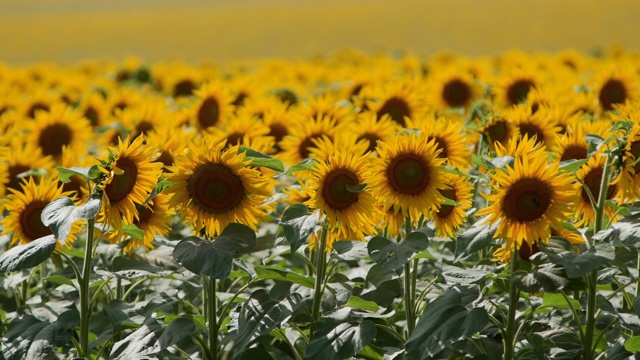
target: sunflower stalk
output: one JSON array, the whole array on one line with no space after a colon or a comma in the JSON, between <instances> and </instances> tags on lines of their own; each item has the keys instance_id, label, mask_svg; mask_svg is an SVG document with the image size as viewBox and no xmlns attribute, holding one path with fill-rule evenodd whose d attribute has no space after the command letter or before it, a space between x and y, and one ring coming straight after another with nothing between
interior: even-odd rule
<instances>
[{"instance_id":1,"label":"sunflower stalk","mask_svg":"<svg viewBox=\"0 0 640 360\"><path fill-rule=\"evenodd\" d=\"M79 355L82 357L89 357L89 327L91 315L90 303L90 278L92 270L93 240L94 235L95 219L88 219L87 235L84 258L82 273L82 277L79 282L80 290L80 349L78 349Z\"/></svg>"},{"instance_id":2,"label":"sunflower stalk","mask_svg":"<svg viewBox=\"0 0 640 360\"><path fill-rule=\"evenodd\" d=\"M404 278L405 294L404 299L407 328L407 339L411 336L416 324L415 306L414 302L415 298L415 291L417 279L417 276L412 276L413 270L412 261L408 261L404 266ZM407 215L405 222L405 238L408 237L412 230L411 218Z\"/></svg>"},{"instance_id":3,"label":"sunflower stalk","mask_svg":"<svg viewBox=\"0 0 640 360\"><path fill-rule=\"evenodd\" d=\"M519 290L517 284L512 280L514 275L517 270L517 262L519 255L518 251L514 245L511 251L510 266L509 298L508 312L507 317L506 329L504 333L504 360L509 360L514 359L516 338L516 312L519 299Z\"/></svg>"},{"instance_id":4,"label":"sunflower stalk","mask_svg":"<svg viewBox=\"0 0 640 360\"><path fill-rule=\"evenodd\" d=\"M315 332L315 325L320 317L320 311L322 298L324 290L324 281L326 269L326 245L328 228L327 230L326 224L322 229L320 241L316 249L316 262L315 266L316 270L316 276L314 290L314 294L312 310L312 316L313 322L310 329L310 339L312 339Z\"/></svg>"},{"instance_id":5,"label":"sunflower stalk","mask_svg":"<svg viewBox=\"0 0 640 360\"><path fill-rule=\"evenodd\" d=\"M583 340L583 359L590 360L594 358L594 340L597 304L596 305L597 289L598 270L597 268L587 275L587 280L588 284L586 321L585 336ZM593 232L594 235L603 230L604 217L605 213L606 200L609 184L611 161L611 154L607 154L598 195L597 202L595 205L595 220ZM590 239L587 246L591 247L595 245Z\"/></svg>"},{"instance_id":6,"label":"sunflower stalk","mask_svg":"<svg viewBox=\"0 0 640 360\"><path fill-rule=\"evenodd\" d=\"M218 333L219 331L217 315L217 306L216 283L216 279L212 277L204 276L204 283L206 291L205 294L205 304L206 308L205 311L207 319L207 323L209 343L210 360L218 360Z\"/></svg>"}]
</instances>

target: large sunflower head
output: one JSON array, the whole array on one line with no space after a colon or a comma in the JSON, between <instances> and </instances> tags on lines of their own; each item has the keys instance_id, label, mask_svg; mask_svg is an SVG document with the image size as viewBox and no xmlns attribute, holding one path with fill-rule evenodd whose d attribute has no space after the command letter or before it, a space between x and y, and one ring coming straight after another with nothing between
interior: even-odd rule
<instances>
[{"instance_id":1,"label":"large sunflower head","mask_svg":"<svg viewBox=\"0 0 640 360\"><path fill-rule=\"evenodd\" d=\"M434 139L429 140L426 134L410 132L402 132L387 141L378 142L379 159L375 160L372 168L373 172L370 182L371 187L378 198L385 200L385 210L396 204L401 204L404 216L410 216L412 220L417 219L421 213L426 212L433 206L440 203L442 199L439 190L444 187L443 173L441 169L444 160L438 156L440 152Z\"/></svg>"},{"instance_id":2,"label":"large sunflower head","mask_svg":"<svg viewBox=\"0 0 640 360\"><path fill-rule=\"evenodd\" d=\"M118 231L122 232L122 223L131 224L138 214L136 205L144 204L152 192L162 173L162 163L153 161L157 155L156 149L144 143L144 137L139 137L131 141L127 140L119 142L118 147L110 149L111 155L108 163L101 169L106 175L106 179L98 186L103 192L103 205L99 219L107 223Z\"/></svg>"},{"instance_id":3,"label":"large sunflower head","mask_svg":"<svg viewBox=\"0 0 640 360\"><path fill-rule=\"evenodd\" d=\"M66 105L54 105L49 112L40 111L36 115L35 121L31 122L30 133L30 140L38 146L41 150L43 155L50 155L59 162L61 158L63 147L67 147L72 151L79 153L85 153L87 145L92 138L93 132L89 121L79 112Z\"/></svg>"},{"instance_id":4,"label":"large sunflower head","mask_svg":"<svg viewBox=\"0 0 640 360\"><path fill-rule=\"evenodd\" d=\"M24 244L48 235L52 234L51 230L41 222L41 216L43 209L51 202L63 196L67 196L68 193L63 192L62 188L58 183L55 178L41 178L37 181L32 178L22 184L20 190L12 190L4 206L8 214L0 223L4 229L1 234L12 234L11 244L19 243ZM76 239L76 234L80 232L81 226L77 221L72 227L66 242L66 246L70 246Z\"/></svg>"},{"instance_id":5,"label":"large sunflower head","mask_svg":"<svg viewBox=\"0 0 640 360\"><path fill-rule=\"evenodd\" d=\"M466 177L458 174L450 173L444 173L445 187L440 190L440 194L445 198L456 203L454 205L442 204L438 207L434 206L431 210L429 216L435 224L436 236L453 238L454 234L459 230L461 225L465 223L467 215L466 211L472 207L473 186Z\"/></svg>"},{"instance_id":6,"label":"large sunflower head","mask_svg":"<svg viewBox=\"0 0 640 360\"><path fill-rule=\"evenodd\" d=\"M256 229L259 222L265 214L262 204L270 192L267 187L268 183L257 169L250 167L250 161L245 160L245 152L238 153L239 146L234 146L225 150L226 142L211 143L206 139L198 145L192 143L184 155L176 157L175 165L169 169L173 172L167 179L174 184L164 191L172 196L169 202L169 206L179 208L182 216L186 222L192 225L195 231L202 231L211 238L218 236L229 223L240 223Z\"/></svg>"},{"instance_id":7,"label":"large sunflower head","mask_svg":"<svg viewBox=\"0 0 640 360\"><path fill-rule=\"evenodd\" d=\"M567 220L570 213L570 206L573 201L573 180L570 175L559 171L559 163L555 161L550 163L544 151L519 151L525 155L515 158L513 167L508 165L505 170L498 170L491 175L492 183L492 193L485 196L489 201L489 205L478 212L478 215L488 215L488 222L499 224L495 236L505 239L509 248L515 247L519 249L523 241L532 245L541 241L546 242L551 235L551 229L559 229L563 221ZM528 145L522 141L517 147Z\"/></svg>"},{"instance_id":8,"label":"large sunflower head","mask_svg":"<svg viewBox=\"0 0 640 360\"><path fill-rule=\"evenodd\" d=\"M368 157L363 155L356 155L348 149L337 151L328 156L327 162L318 162L312 173L309 186L311 193L310 199L307 203L309 207L317 209L321 212L330 228L337 229L338 239L345 240L364 240L366 235L373 235L380 219L376 205L376 200L367 185L368 179Z\"/></svg>"}]
</instances>

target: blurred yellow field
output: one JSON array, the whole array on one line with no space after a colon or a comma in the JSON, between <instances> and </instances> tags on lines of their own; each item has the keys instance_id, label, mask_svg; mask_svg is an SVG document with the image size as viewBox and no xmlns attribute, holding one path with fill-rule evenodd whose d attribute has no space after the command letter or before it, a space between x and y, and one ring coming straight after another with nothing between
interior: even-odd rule
<instances>
[{"instance_id":1,"label":"blurred yellow field","mask_svg":"<svg viewBox=\"0 0 640 360\"><path fill-rule=\"evenodd\" d=\"M488 55L514 48L530 51L554 51L571 48L586 52L618 44L628 49L640 48L640 26L635 17L640 13L640 2L631 0L605 1L570 0L566 1L542 0L527 1L501 0L476 1L472 0L338 1L251 0L202 2L193 0L181 1L109 1L53 0L22 1L11 0L0 3L0 35L1 61L11 64L41 61L67 62L87 58L119 59L133 55L149 61L183 59L192 62L207 60L218 61L241 58L270 57L309 57L348 47L371 52L406 50L425 56L444 49L472 55Z\"/></svg>"}]
</instances>

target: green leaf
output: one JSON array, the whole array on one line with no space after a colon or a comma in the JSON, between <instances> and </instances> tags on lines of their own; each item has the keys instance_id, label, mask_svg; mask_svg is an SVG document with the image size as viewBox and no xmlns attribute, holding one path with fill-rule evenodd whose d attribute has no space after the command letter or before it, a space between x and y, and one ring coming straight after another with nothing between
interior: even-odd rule
<instances>
[{"instance_id":1,"label":"green leaf","mask_svg":"<svg viewBox=\"0 0 640 360\"><path fill-rule=\"evenodd\" d=\"M361 322L356 322L338 323L326 332L321 332L319 330L317 335L307 347L304 359L324 360L345 359L350 358L354 356L374 339L377 333L375 325L371 320L365 320Z\"/></svg>"},{"instance_id":2,"label":"green leaf","mask_svg":"<svg viewBox=\"0 0 640 360\"><path fill-rule=\"evenodd\" d=\"M375 312L379 311L379 305L374 302L365 300L357 296L350 296L348 301L345 306L353 308L356 308L370 311Z\"/></svg>"},{"instance_id":3,"label":"green leaf","mask_svg":"<svg viewBox=\"0 0 640 360\"><path fill-rule=\"evenodd\" d=\"M488 218L482 218L476 222L469 228L459 235L456 240L456 261L461 261L471 256L477 252L490 246L493 240L493 236L497 228L497 224L492 225L486 221Z\"/></svg>"},{"instance_id":4,"label":"green leaf","mask_svg":"<svg viewBox=\"0 0 640 360\"><path fill-rule=\"evenodd\" d=\"M573 173L575 172L582 167L582 165L586 163L587 159L576 160L578 159L569 159L571 160L562 161L560 164L560 170L566 172Z\"/></svg>"},{"instance_id":5,"label":"green leaf","mask_svg":"<svg viewBox=\"0 0 640 360\"><path fill-rule=\"evenodd\" d=\"M640 316L640 296L638 296L634 299L633 308L634 312L639 318Z\"/></svg>"},{"instance_id":6,"label":"green leaf","mask_svg":"<svg viewBox=\"0 0 640 360\"><path fill-rule=\"evenodd\" d=\"M543 301L541 305L543 307L559 309L570 309L572 305L576 311L580 312L582 308L581 307L580 303L576 300L568 296L569 304L566 299L562 294L558 293L545 292L543 295Z\"/></svg>"},{"instance_id":7,"label":"green leaf","mask_svg":"<svg viewBox=\"0 0 640 360\"><path fill-rule=\"evenodd\" d=\"M354 185L355 186L345 185L346 189L348 192L357 193L363 192L367 185L368 184L363 183L362 184Z\"/></svg>"},{"instance_id":8,"label":"green leaf","mask_svg":"<svg viewBox=\"0 0 640 360\"><path fill-rule=\"evenodd\" d=\"M49 235L30 242L30 243L13 247L3 253L0 257L0 273L7 273L20 270L33 268L48 259L55 249L56 247L56 241L53 235Z\"/></svg>"},{"instance_id":9,"label":"green leaf","mask_svg":"<svg viewBox=\"0 0 640 360\"><path fill-rule=\"evenodd\" d=\"M468 268L464 269L459 267L443 264L442 267L442 274L445 280L449 284L457 284L468 285L475 284L483 280L487 275L491 273L490 271L480 268Z\"/></svg>"},{"instance_id":10,"label":"green leaf","mask_svg":"<svg viewBox=\"0 0 640 360\"><path fill-rule=\"evenodd\" d=\"M630 351L628 352L635 353L640 352L640 336L635 336L630 338L625 342L624 346L625 350Z\"/></svg>"},{"instance_id":11,"label":"green leaf","mask_svg":"<svg viewBox=\"0 0 640 360\"><path fill-rule=\"evenodd\" d=\"M134 224L123 224L123 232L128 236L135 239L142 239L144 236L144 231L139 228Z\"/></svg>"},{"instance_id":12,"label":"green leaf","mask_svg":"<svg viewBox=\"0 0 640 360\"><path fill-rule=\"evenodd\" d=\"M247 226L235 223L230 223L223 231L221 235L212 241L204 240L194 236L187 237L178 243L174 249L173 254L174 259L183 266L194 273L207 275L217 279L225 279L231 271L233 258L238 254L247 254L255 247L256 241L256 235L254 231Z\"/></svg>"},{"instance_id":13,"label":"green leaf","mask_svg":"<svg viewBox=\"0 0 640 360\"><path fill-rule=\"evenodd\" d=\"M471 154L471 157L472 163L479 167L484 167L488 169L488 170L492 170L496 167L484 157L479 155L473 154Z\"/></svg>"},{"instance_id":14,"label":"green leaf","mask_svg":"<svg viewBox=\"0 0 640 360\"><path fill-rule=\"evenodd\" d=\"M112 264L112 272L117 277L130 279L148 276L163 276L172 272L164 270L142 261L119 256L114 258Z\"/></svg>"},{"instance_id":15,"label":"green leaf","mask_svg":"<svg viewBox=\"0 0 640 360\"><path fill-rule=\"evenodd\" d=\"M515 160L516 159L512 156L501 156L495 158L491 160L491 164L500 169L506 169L507 167L508 166L513 168Z\"/></svg>"},{"instance_id":16,"label":"green leaf","mask_svg":"<svg viewBox=\"0 0 640 360\"><path fill-rule=\"evenodd\" d=\"M479 332L489 323L489 318L485 309L480 307L470 309L466 307L479 296L479 291L477 287L455 287L447 290L444 294L433 301L428 305L405 346L407 357L411 359L421 359L427 356L432 357L457 341L470 337Z\"/></svg>"},{"instance_id":17,"label":"green leaf","mask_svg":"<svg viewBox=\"0 0 640 360\"><path fill-rule=\"evenodd\" d=\"M8 329L2 341L2 358L6 360L35 359L49 359L58 347L65 346L70 343L73 334L72 330L79 322L79 315L77 310L68 310L60 315L54 323L43 322L30 315L25 315L12 321L9 325Z\"/></svg>"},{"instance_id":18,"label":"green leaf","mask_svg":"<svg viewBox=\"0 0 640 360\"><path fill-rule=\"evenodd\" d=\"M373 301L382 307L388 307L393 303L395 299L403 295L403 287L401 279L395 271L383 268L380 264L376 264L370 268L367 274L366 281L371 284L374 288L367 287L360 296L363 300Z\"/></svg>"},{"instance_id":19,"label":"green leaf","mask_svg":"<svg viewBox=\"0 0 640 360\"><path fill-rule=\"evenodd\" d=\"M103 174L99 167L96 165L94 165L89 168L88 174L87 174L89 179L94 180L98 180Z\"/></svg>"},{"instance_id":20,"label":"green leaf","mask_svg":"<svg viewBox=\"0 0 640 360\"><path fill-rule=\"evenodd\" d=\"M332 258L344 261L353 261L365 258L368 255L367 242L361 241L348 241L345 240L341 241L337 241L333 243L333 247L335 252L330 255Z\"/></svg>"},{"instance_id":21,"label":"green leaf","mask_svg":"<svg viewBox=\"0 0 640 360\"><path fill-rule=\"evenodd\" d=\"M284 211L279 225L282 229L285 237L291 246L291 252L294 253L303 243L307 242L309 237L320 229L318 223L319 215L318 211L311 213L305 204L297 203L289 206Z\"/></svg>"},{"instance_id":22,"label":"green leaf","mask_svg":"<svg viewBox=\"0 0 640 360\"><path fill-rule=\"evenodd\" d=\"M164 350L180 341L181 340L191 335L195 330L195 324L192 320L185 318L176 318L166 327L158 339L156 344L159 345L160 350Z\"/></svg>"},{"instance_id":23,"label":"green leaf","mask_svg":"<svg viewBox=\"0 0 640 360\"><path fill-rule=\"evenodd\" d=\"M385 268L393 270L399 270L410 260L414 253L424 250L428 247L429 243L428 237L424 234L420 232L414 232L410 234L398 244L387 239L381 236L377 236L369 240L368 247L370 257L377 263Z\"/></svg>"},{"instance_id":24,"label":"green leaf","mask_svg":"<svg viewBox=\"0 0 640 360\"><path fill-rule=\"evenodd\" d=\"M530 272L519 270L514 273L511 280L516 283L521 290L528 292L557 291L569 285L570 280L566 278L564 269L554 264L545 263L536 267Z\"/></svg>"},{"instance_id":25,"label":"green leaf","mask_svg":"<svg viewBox=\"0 0 640 360\"><path fill-rule=\"evenodd\" d=\"M69 183L71 180L71 176L76 175L81 176L86 179L89 179L89 172L90 168L84 167L73 167L69 168L60 167L56 168L59 174L60 181L64 183Z\"/></svg>"},{"instance_id":26,"label":"green leaf","mask_svg":"<svg viewBox=\"0 0 640 360\"><path fill-rule=\"evenodd\" d=\"M296 293L291 294L281 301L275 301L269 297L267 290L260 289L253 292L250 298L235 311L231 313L231 321L229 325L229 331L233 337L233 349L244 350L261 336L267 334L273 330L278 328L289 319L301 304L303 299L301 295Z\"/></svg>"},{"instance_id":27,"label":"green leaf","mask_svg":"<svg viewBox=\"0 0 640 360\"><path fill-rule=\"evenodd\" d=\"M636 249L640 249L640 224L636 223L623 222L619 222L611 225L608 229L598 232L592 239L597 243L609 243L616 245L630 246Z\"/></svg>"},{"instance_id":28,"label":"green leaf","mask_svg":"<svg viewBox=\"0 0 640 360\"><path fill-rule=\"evenodd\" d=\"M578 254L574 251L570 250L559 250L553 249L548 245L541 243L539 248L547 254L551 262L564 266L567 275L570 279L575 278L579 278L600 267L611 264L615 258L615 250L613 246L607 243L597 243L582 254Z\"/></svg>"},{"instance_id":29,"label":"green leaf","mask_svg":"<svg viewBox=\"0 0 640 360\"><path fill-rule=\"evenodd\" d=\"M44 225L49 227L59 242L64 245L70 233L72 225L78 220L86 220L95 218L101 207L102 199L98 196L91 196L87 202L77 207L69 197L62 197L55 200L48 204L43 210L41 214L41 220Z\"/></svg>"},{"instance_id":30,"label":"green leaf","mask_svg":"<svg viewBox=\"0 0 640 360\"><path fill-rule=\"evenodd\" d=\"M293 166L292 166L286 170L285 174L290 175L291 175L296 172L301 171L308 171L314 169L316 166L317 160L316 160L312 158L308 158L297 164Z\"/></svg>"},{"instance_id":31,"label":"green leaf","mask_svg":"<svg viewBox=\"0 0 640 360\"><path fill-rule=\"evenodd\" d=\"M270 267L256 266L254 269L258 277L265 279L270 279L280 281L289 282L304 286L308 288L313 289L315 285L314 278L298 274L294 272L279 269Z\"/></svg>"},{"instance_id":32,"label":"green leaf","mask_svg":"<svg viewBox=\"0 0 640 360\"><path fill-rule=\"evenodd\" d=\"M43 280L60 285L68 285L74 287L76 287L72 281L68 277L60 275L55 275L47 277Z\"/></svg>"},{"instance_id":33,"label":"green leaf","mask_svg":"<svg viewBox=\"0 0 640 360\"><path fill-rule=\"evenodd\" d=\"M598 135L594 134L588 134L586 137L586 141L588 145L588 157L592 156L605 142L604 138Z\"/></svg>"},{"instance_id":34,"label":"green leaf","mask_svg":"<svg viewBox=\"0 0 640 360\"><path fill-rule=\"evenodd\" d=\"M163 332L163 328L154 317L146 319L142 325L135 331L113 345L113 347L109 357L111 359L121 359L126 360L139 358L154 354L161 351L158 341Z\"/></svg>"},{"instance_id":35,"label":"green leaf","mask_svg":"<svg viewBox=\"0 0 640 360\"><path fill-rule=\"evenodd\" d=\"M284 172L284 166L281 161L270 156L259 152L244 146L240 146L237 153L246 153L245 160L251 160L250 166L263 167L280 172L280 173Z\"/></svg>"}]
</instances>

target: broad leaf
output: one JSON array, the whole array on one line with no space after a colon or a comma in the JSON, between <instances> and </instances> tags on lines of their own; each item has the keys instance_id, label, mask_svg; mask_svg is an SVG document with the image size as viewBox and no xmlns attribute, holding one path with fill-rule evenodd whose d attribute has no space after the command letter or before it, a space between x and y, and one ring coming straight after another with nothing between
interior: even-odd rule
<instances>
[{"instance_id":1,"label":"broad leaf","mask_svg":"<svg viewBox=\"0 0 640 360\"><path fill-rule=\"evenodd\" d=\"M445 348L449 344L474 335L482 330L489 322L488 314L484 308L468 308L469 303L476 299L479 294L478 288L461 288L455 287L448 290L441 296L428 305L406 344L406 356L411 359L421 359L426 356L434 356Z\"/></svg>"},{"instance_id":2,"label":"broad leaf","mask_svg":"<svg viewBox=\"0 0 640 360\"><path fill-rule=\"evenodd\" d=\"M254 269L255 273L261 278L293 283L307 287L313 289L315 285L314 279L294 272L279 269L270 267L256 266Z\"/></svg>"},{"instance_id":3,"label":"broad leaf","mask_svg":"<svg viewBox=\"0 0 640 360\"><path fill-rule=\"evenodd\" d=\"M529 272L521 270L515 272L512 279L518 286L522 290L528 292L557 291L569 285L570 280L566 278L564 269L554 264L545 263L536 267L531 271Z\"/></svg>"},{"instance_id":4,"label":"broad leaf","mask_svg":"<svg viewBox=\"0 0 640 360\"><path fill-rule=\"evenodd\" d=\"M60 315L54 323L43 322L30 315L25 315L20 318L13 320L9 325L7 332L2 340L2 358L7 360L32 359L36 360L41 359L49 359L55 352L58 347L64 346L70 343L73 334L72 330L79 322L79 313L75 310L68 310Z\"/></svg>"},{"instance_id":5,"label":"broad leaf","mask_svg":"<svg viewBox=\"0 0 640 360\"><path fill-rule=\"evenodd\" d=\"M30 243L13 247L3 253L0 257L0 273L7 273L20 270L33 268L48 259L55 249L56 247L56 241L53 235L49 235L30 242Z\"/></svg>"},{"instance_id":6,"label":"broad leaf","mask_svg":"<svg viewBox=\"0 0 640 360\"><path fill-rule=\"evenodd\" d=\"M58 172L60 181L64 183L68 183L71 181L71 177L75 175L81 176L85 178L85 179L89 179L89 172L90 168L86 167L73 167L69 168L59 167L56 169Z\"/></svg>"},{"instance_id":7,"label":"broad leaf","mask_svg":"<svg viewBox=\"0 0 640 360\"><path fill-rule=\"evenodd\" d=\"M310 158L308 158L297 164L293 166L292 166L286 170L285 174L290 175L291 175L296 172L301 171L306 171L314 169L316 166L317 160Z\"/></svg>"},{"instance_id":8,"label":"broad leaf","mask_svg":"<svg viewBox=\"0 0 640 360\"><path fill-rule=\"evenodd\" d=\"M279 160L268 155L259 152L244 146L240 146L238 152L239 153L246 153L245 160L251 160L250 166L260 167L264 167L279 172L284 172L284 168L283 163Z\"/></svg>"},{"instance_id":9,"label":"broad leaf","mask_svg":"<svg viewBox=\"0 0 640 360\"><path fill-rule=\"evenodd\" d=\"M398 244L387 239L381 236L377 236L371 239L368 244L369 253L372 259L384 268L395 270L399 270L410 260L414 253L424 250L428 247L429 242L427 236L420 232L414 232L410 234Z\"/></svg>"},{"instance_id":10,"label":"broad leaf","mask_svg":"<svg viewBox=\"0 0 640 360\"><path fill-rule=\"evenodd\" d=\"M231 271L233 258L238 254L244 254L248 253L255 247L256 241L256 234L252 229L244 225L233 223L227 226L219 237L212 241L208 241L194 236L187 237L178 243L173 252L174 259L183 266L194 273L207 275L217 279L225 279Z\"/></svg>"},{"instance_id":11,"label":"broad leaf","mask_svg":"<svg viewBox=\"0 0 640 360\"><path fill-rule=\"evenodd\" d=\"M541 250L547 254L551 262L564 266L566 273L569 278L579 278L598 268L612 263L615 258L615 250L613 246L607 243L597 243L582 254L577 253L571 249L564 250L558 247L559 244L555 244L551 243L547 245L540 243Z\"/></svg>"},{"instance_id":12,"label":"broad leaf","mask_svg":"<svg viewBox=\"0 0 640 360\"><path fill-rule=\"evenodd\" d=\"M136 260L119 256L114 259L112 263L112 272L116 277L132 279L147 276L161 276L169 274L170 272L141 261Z\"/></svg>"},{"instance_id":13,"label":"broad leaf","mask_svg":"<svg viewBox=\"0 0 640 360\"><path fill-rule=\"evenodd\" d=\"M622 222L611 224L611 226L607 229L599 232L592 238L596 243L601 242L610 243L614 245L621 245L634 247L636 249L640 249L640 224L636 223Z\"/></svg>"},{"instance_id":14,"label":"broad leaf","mask_svg":"<svg viewBox=\"0 0 640 360\"><path fill-rule=\"evenodd\" d=\"M291 252L294 253L303 243L307 242L309 237L314 233L320 230L320 226L318 225L319 213L318 211L311 213L305 205L300 203L290 205L285 209L280 222L284 235L291 247Z\"/></svg>"},{"instance_id":15,"label":"broad leaf","mask_svg":"<svg viewBox=\"0 0 640 360\"><path fill-rule=\"evenodd\" d=\"M459 284L466 285L475 284L483 280L491 272L485 269L477 268L469 268L465 269L454 266L443 264L442 267L442 274L446 282L450 284Z\"/></svg>"},{"instance_id":16,"label":"broad leaf","mask_svg":"<svg viewBox=\"0 0 640 360\"><path fill-rule=\"evenodd\" d=\"M576 311L580 312L582 308L580 302L570 297L565 298L562 294L558 293L545 292L543 295L543 301L541 305L543 307L559 309L570 309L572 306ZM568 298L569 302L566 302Z\"/></svg>"},{"instance_id":17,"label":"broad leaf","mask_svg":"<svg viewBox=\"0 0 640 360\"><path fill-rule=\"evenodd\" d=\"M93 196L85 203L77 207L69 197L62 197L55 200L48 204L43 210L41 216L41 220L44 225L49 227L59 242L64 245L70 233L72 225L78 220L85 220L95 218L101 207L101 197L97 196Z\"/></svg>"},{"instance_id":18,"label":"broad leaf","mask_svg":"<svg viewBox=\"0 0 640 360\"><path fill-rule=\"evenodd\" d=\"M330 255L332 258L345 261L353 261L365 258L368 255L367 242L361 241L337 241L333 243L333 249L336 251Z\"/></svg>"},{"instance_id":19,"label":"broad leaf","mask_svg":"<svg viewBox=\"0 0 640 360\"><path fill-rule=\"evenodd\" d=\"M301 295L296 293L291 294L279 302L271 299L265 289L260 289L253 292L249 300L243 304L231 315L232 319L229 328L233 342L233 348L240 350L245 349L260 337L280 327L283 323L287 321L300 305L303 299Z\"/></svg>"},{"instance_id":20,"label":"broad leaf","mask_svg":"<svg viewBox=\"0 0 640 360\"><path fill-rule=\"evenodd\" d=\"M374 339L377 333L375 325L371 320L365 320L361 322L332 322L333 327L329 331L321 333L319 332L307 347L305 355L305 359L329 360L338 359L346 359L354 356Z\"/></svg>"},{"instance_id":21,"label":"broad leaf","mask_svg":"<svg viewBox=\"0 0 640 360\"><path fill-rule=\"evenodd\" d=\"M490 246L493 240L493 236L497 228L497 224L492 225L486 221L486 218L482 218L476 222L469 228L462 233L458 235L456 242L456 260L460 261L477 252Z\"/></svg>"}]
</instances>

